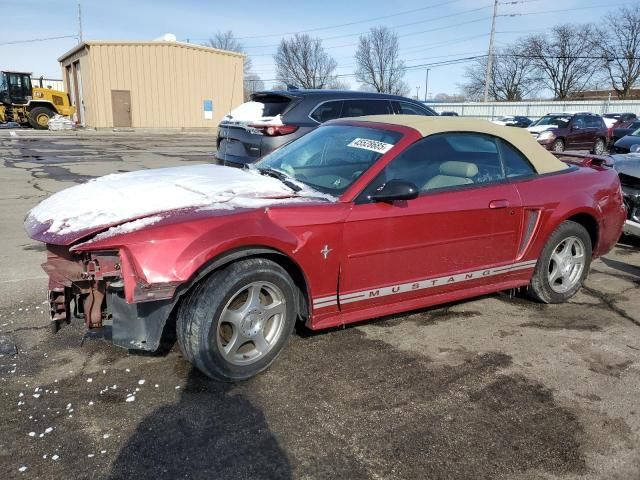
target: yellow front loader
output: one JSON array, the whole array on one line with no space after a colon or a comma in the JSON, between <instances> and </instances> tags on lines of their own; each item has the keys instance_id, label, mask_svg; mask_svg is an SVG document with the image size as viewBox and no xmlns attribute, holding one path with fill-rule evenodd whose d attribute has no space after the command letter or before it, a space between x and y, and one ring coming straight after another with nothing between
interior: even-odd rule
<instances>
[{"instance_id":1,"label":"yellow front loader","mask_svg":"<svg viewBox=\"0 0 640 480\"><path fill-rule=\"evenodd\" d=\"M57 114L71 118L75 112L75 107L71 105L69 97L66 92L39 87L32 87L31 73L0 71L0 122L15 122L24 125L28 124L37 129L47 129L50 118Z\"/></svg>"}]
</instances>

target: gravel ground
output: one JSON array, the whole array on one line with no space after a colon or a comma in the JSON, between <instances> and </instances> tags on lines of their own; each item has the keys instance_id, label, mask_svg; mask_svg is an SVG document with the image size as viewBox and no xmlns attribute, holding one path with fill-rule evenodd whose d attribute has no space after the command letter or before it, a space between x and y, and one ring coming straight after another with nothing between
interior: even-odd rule
<instances>
[{"instance_id":1,"label":"gravel ground","mask_svg":"<svg viewBox=\"0 0 640 480\"><path fill-rule=\"evenodd\" d=\"M273 368L248 382L232 385L214 383L193 370L175 347L163 355L136 355L99 340L85 339L82 325L77 321L54 336L48 331L45 278L39 266L43 259L42 247L26 238L20 225L27 210L50 192L111 172L211 161L215 140L209 135L147 135L132 133L79 133L59 134L19 131L17 137L0 130L0 337L18 345L18 355L0 354L0 478L82 479L87 478L145 478L448 479L640 479L640 243L627 239L606 257L593 263L587 286L569 304L546 306L503 293L365 323L355 327L315 333L299 329Z\"/></svg>"}]
</instances>

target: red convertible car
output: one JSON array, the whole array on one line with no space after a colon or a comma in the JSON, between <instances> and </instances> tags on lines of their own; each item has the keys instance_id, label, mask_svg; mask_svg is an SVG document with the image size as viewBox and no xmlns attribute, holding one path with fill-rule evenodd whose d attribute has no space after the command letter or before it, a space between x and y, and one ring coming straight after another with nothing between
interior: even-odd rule
<instances>
[{"instance_id":1,"label":"red convertible car","mask_svg":"<svg viewBox=\"0 0 640 480\"><path fill-rule=\"evenodd\" d=\"M110 328L113 344L132 349L157 350L164 335L174 331L185 357L211 378L229 381L247 379L268 367L282 350L298 319L316 330L523 286L538 302L561 303L575 294L585 279L592 259L608 252L619 238L626 215L617 172L587 159L564 163L542 148L525 130L507 128L479 120L395 115L335 120L270 154L252 168L243 170L211 164L109 175L62 191L48 198L30 211L24 224L30 236L47 244L47 261L42 265L49 276L52 322L56 329L76 315L91 329Z\"/></svg>"}]
</instances>

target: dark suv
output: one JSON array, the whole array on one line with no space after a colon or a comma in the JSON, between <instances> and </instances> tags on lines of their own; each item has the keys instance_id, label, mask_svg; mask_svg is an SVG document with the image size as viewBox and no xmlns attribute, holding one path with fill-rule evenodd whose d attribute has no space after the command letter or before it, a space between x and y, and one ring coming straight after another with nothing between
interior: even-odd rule
<instances>
[{"instance_id":1,"label":"dark suv","mask_svg":"<svg viewBox=\"0 0 640 480\"><path fill-rule=\"evenodd\" d=\"M598 154L604 153L608 142L608 129L601 116L590 113L582 112L580 113L551 113L544 116L534 122L527 128L542 146L549 150L560 152L567 150L589 150L593 153Z\"/></svg>"},{"instance_id":2,"label":"dark suv","mask_svg":"<svg viewBox=\"0 0 640 480\"><path fill-rule=\"evenodd\" d=\"M404 114L434 116L438 114L420 102L405 97L376 93L353 91L321 90L292 90L288 91L263 91L251 95L251 101L243 104L233 110L221 121L218 130L216 158L220 164L238 167L258 161L263 156L285 144L304 135L324 122L335 118L382 114Z\"/></svg>"}]
</instances>

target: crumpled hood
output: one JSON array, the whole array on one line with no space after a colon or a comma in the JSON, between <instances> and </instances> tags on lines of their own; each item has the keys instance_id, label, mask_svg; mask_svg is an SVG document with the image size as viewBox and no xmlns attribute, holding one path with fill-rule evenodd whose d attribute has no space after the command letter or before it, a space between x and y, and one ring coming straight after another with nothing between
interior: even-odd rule
<instances>
[{"instance_id":1,"label":"crumpled hood","mask_svg":"<svg viewBox=\"0 0 640 480\"><path fill-rule=\"evenodd\" d=\"M531 126L527 128L528 131L532 133L540 133L544 131L557 129L557 126L551 125L539 125L535 126Z\"/></svg>"},{"instance_id":2,"label":"crumpled hood","mask_svg":"<svg viewBox=\"0 0 640 480\"><path fill-rule=\"evenodd\" d=\"M264 207L288 199L292 201L307 200L311 197L323 196L307 188L296 193L277 179L261 175L256 171L245 170L215 165L196 165L191 166L155 169L108 175L61 191L48 197L30 211L25 220L25 229L31 238L51 243L68 243L113 226L152 216L156 219L163 213L195 207L214 210L228 210ZM153 222L138 222L141 228Z\"/></svg>"}]
</instances>

